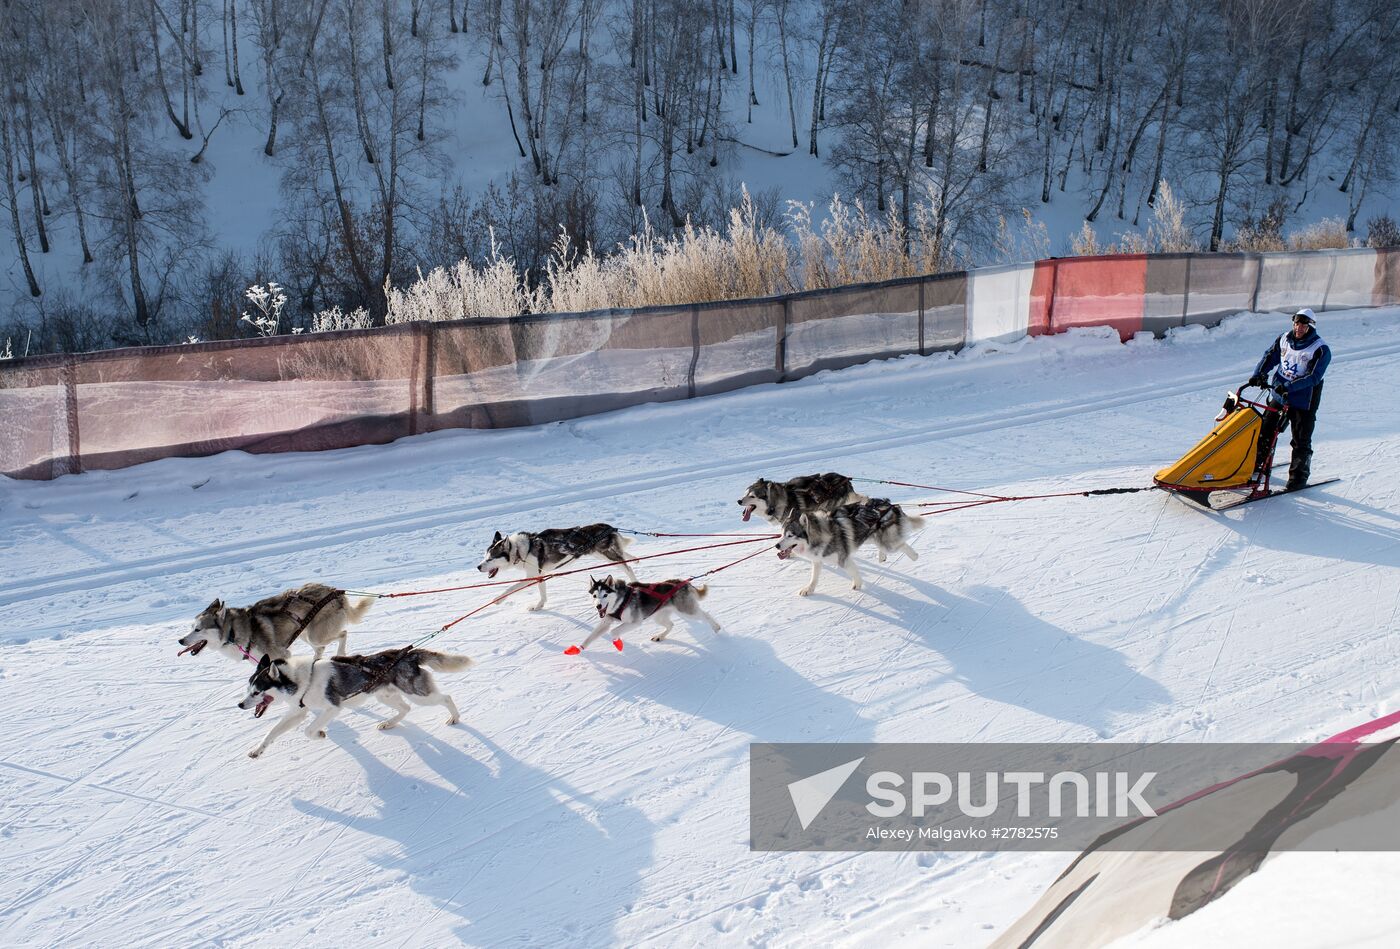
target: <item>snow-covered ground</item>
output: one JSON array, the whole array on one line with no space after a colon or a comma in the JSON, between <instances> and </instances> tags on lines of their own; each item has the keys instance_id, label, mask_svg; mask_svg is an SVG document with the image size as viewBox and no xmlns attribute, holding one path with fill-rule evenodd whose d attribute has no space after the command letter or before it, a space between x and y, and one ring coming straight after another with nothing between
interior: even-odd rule
<instances>
[{"instance_id":1,"label":"snow-covered ground","mask_svg":"<svg viewBox=\"0 0 1400 949\"><path fill-rule=\"evenodd\" d=\"M634 635L620 655L604 644L574 659L560 653L592 624L583 582L555 581L547 611L528 614L521 596L461 624L437 644L476 657L480 667L440 678L464 710L457 728L419 709L401 731L378 733L374 706L342 717L322 743L292 732L255 762L244 755L272 723L235 709L247 669L215 655L177 658L175 640L215 595L239 604L311 579L386 592L468 583L491 532L608 520L640 531L740 531L735 500L751 479L837 469L851 475L1023 493L1141 484L1205 433L1227 387L1240 383L1286 317L1260 314L1122 346L1111 332L1085 331L922 359L911 357L710 398L513 431L451 432L324 454L182 459L43 482L0 482L0 898L0 944L483 945L985 944L1029 906L1072 854L767 854L747 850L747 745L753 741L1307 741L1393 710L1400 695L1400 438L1396 411L1400 308L1325 314L1320 329L1335 351L1318 428L1315 477L1343 476L1341 483L1219 515L1155 493L1012 503L938 516L915 542L922 558L869 566L859 595L831 571L812 598L795 596L807 568L763 555L715 577L707 604L726 631L680 630L660 646ZM1302 920L1318 911L1298 882L1313 867L1347 873L1396 865L1293 854L1192 920L1145 932L1154 945L1196 945L1235 931L1230 901ZM362 651L399 645L486 600L471 592L380 601L351 641ZM655 561L642 578L687 576L740 555L732 548ZM1328 913L1368 889L1328 887ZM690 545L692 541L641 539L637 554ZM1274 921L1270 931L1307 940L1308 929ZM1285 900L1262 891L1272 879L1292 885Z\"/></svg>"}]
</instances>

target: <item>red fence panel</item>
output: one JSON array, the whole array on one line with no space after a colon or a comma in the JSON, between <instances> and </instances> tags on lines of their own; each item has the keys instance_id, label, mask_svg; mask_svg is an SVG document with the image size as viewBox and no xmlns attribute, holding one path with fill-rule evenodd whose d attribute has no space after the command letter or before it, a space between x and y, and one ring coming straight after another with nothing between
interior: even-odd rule
<instances>
[{"instance_id":1,"label":"red fence panel","mask_svg":"<svg viewBox=\"0 0 1400 949\"><path fill-rule=\"evenodd\" d=\"M1054 260L1051 295L1050 331L1061 332L1072 327L1109 326L1117 330L1122 340L1127 340L1143 328L1144 302L1147 272L1147 257L1143 255L1122 255L1109 257L1063 258Z\"/></svg>"}]
</instances>

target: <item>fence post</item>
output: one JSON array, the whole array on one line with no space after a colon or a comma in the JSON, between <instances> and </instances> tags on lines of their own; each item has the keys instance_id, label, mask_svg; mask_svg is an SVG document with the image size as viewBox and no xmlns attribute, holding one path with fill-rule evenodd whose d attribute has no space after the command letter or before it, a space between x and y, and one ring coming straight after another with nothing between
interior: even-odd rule
<instances>
[{"instance_id":1,"label":"fence post","mask_svg":"<svg viewBox=\"0 0 1400 949\"><path fill-rule=\"evenodd\" d=\"M1055 334L1054 308L1060 262L1058 258L1051 258L1052 269L1050 287L1046 307L1046 314L1047 334L1051 335ZM1032 273L1032 283L1034 279L1034 267Z\"/></svg>"},{"instance_id":2,"label":"fence post","mask_svg":"<svg viewBox=\"0 0 1400 949\"><path fill-rule=\"evenodd\" d=\"M925 280L921 277L919 283L918 308L918 354L922 356L928 355L925 350Z\"/></svg>"},{"instance_id":3,"label":"fence post","mask_svg":"<svg viewBox=\"0 0 1400 949\"><path fill-rule=\"evenodd\" d=\"M70 354L63 363L62 374L65 393L65 410L68 448L67 471L62 473L78 474L83 472L81 455L76 376L77 357Z\"/></svg>"},{"instance_id":4,"label":"fence post","mask_svg":"<svg viewBox=\"0 0 1400 949\"><path fill-rule=\"evenodd\" d=\"M1260 253L1252 256L1256 263L1256 276L1251 299L1250 312L1258 312L1258 297L1261 285L1264 259Z\"/></svg>"},{"instance_id":5,"label":"fence post","mask_svg":"<svg viewBox=\"0 0 1400 949\"><path fill-rule=\"evenodd\" d=\"M409 323L409 329L412 342L412 350L408 375L407 410L408 435L412 436L418 433L418 422L422 369L422 350L424 346L419 322Z\"/></svg>"},{"instance_id":6,"label":"fence post","mask_svg":"<svg viewBox=\"0 0 1400 949\"><path fill-rule=\"evenodd\" d=\"M687 398L692 399L696 397L696 385L695 378L700 352L699 311L698 305L690 306L691 316L692 359L690 363L688 374L688 393Z\"/></svg>"},{"instance_id":7,"label":"fence post","mask_svg":"<svg viewBox=\"0 0 1400 949\"><path fill-rule=\"evenodd\" d=\"M776 330L776 341L775 368L779 377L778 382L786 381L786 342L787 332L790 316L790 297L785 295L782 300L782 307L780 320Z\"/></svg>"},{"instance_id":8,"label":"fence post","mask_svg":"<svg viewBox=\"0 0 1400 949\"><path fill-rule=\"evenodd\" d=\"M1185 327L1189 311L1189 303L1191 280L1191 275L1194 258L1194 255L1188 254L1186 260L1186 269L1183 287L1183 300L1181 320L1181 325Z\"/></svg>"},{"instance_id":9,"label":"fence post","mask_svg":"<svg viewBox=\"0 0 1400 949\"><path fill-rule=\"evenodd\" d=\"M435 414L435 409L436 331L434 323L424 322L424 359L422 377L423 392L420 401L420 410L424 417L424 431L433 431L432 418Z\"/></svg>"},{"instance_id":10,"label":"fence post","mask_svg":"<svg viewBox=\"0 0 1400 949\"><path fill-rule=\"evenodd\" d=\"M1329 253L1330 268L1322 302L1322 310L1326 312L1327 306L1327 302L1330 296L1330 290L1335 274L1338 254L1333 253Z\"/></svg>"}]
</instances>

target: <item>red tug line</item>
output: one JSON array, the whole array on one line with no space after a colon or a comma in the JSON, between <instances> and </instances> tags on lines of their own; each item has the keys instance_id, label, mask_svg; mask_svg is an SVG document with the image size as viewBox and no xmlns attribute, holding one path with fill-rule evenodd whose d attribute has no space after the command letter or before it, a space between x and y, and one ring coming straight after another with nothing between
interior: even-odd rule
<instances>
[{"instance_id":1,"label":"red tug line","mask_svg":"<svg viewBox=\"0 0 1400 949\"><path fill-rule=\"evenodd\" d=\"M356 591L345 591L362 595L383 598L392 598L440 593L505 585L512 587L486 602L448 622L438 629L409 644L408 649L421 646L467 619L519 592L550 579L607 568L605 563L547 574L522 580L497 580L446 588L386 593L360 593ZM691 547L641 556L611 563L632 563L701 550L716 549L751 543L771 541L781 535L776 534L714 535L676 535L656 534L653 536L741 536L745 539ZM760 549L739 559L696 575L685 581L669 594L666 599L695 580L735 565L764 552Z\"/></svg>"}]
</instances>

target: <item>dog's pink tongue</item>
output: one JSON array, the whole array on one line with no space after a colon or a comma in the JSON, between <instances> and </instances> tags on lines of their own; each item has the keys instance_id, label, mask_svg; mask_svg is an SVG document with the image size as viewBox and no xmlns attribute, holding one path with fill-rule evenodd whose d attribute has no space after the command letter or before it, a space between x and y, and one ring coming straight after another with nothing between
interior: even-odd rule
<instances>
[{"instance_id":1,"label":"dog's pink tongue","mask_svg":"<svg viewBox=\"0 0 1400 949\"><path fill-rule=\"evenodd\" d=\"M274 697L270 694L265 694L259 702L254 711L254 717L260 719L272 702Z\"/></svg>"},{"instance_id":2,"label":"dog's pink tongue","mask_svg":"<svg viewBox=\"0 0 1400 949\"><path fill-rule=\"evenodd\" d=\"M488 578L493 578L497 575L499 568L495 568L490 570L488 574Z\"/></svg>"},{"instance_id":3,"label":"dog's pink tongue","mask_svg":"<svg viewBox=\"0 0 1400 949\"><path fill-rule=\"evenodd\" d=\"M789 558L791 553L790 549L778 551L778 559L785 560Z\"/></svg>"},{"instance_id":4,"label":"dog's pink tongue","mask_svg":"<svg viewBox=\"0 0 1400 949\"><path fill-rule=\"evenodd\" d=\"M753 511L753 507L744 507L742 514L742 520L745 522L749 521L750 518Z\"/></svg>"}]
</instances>

